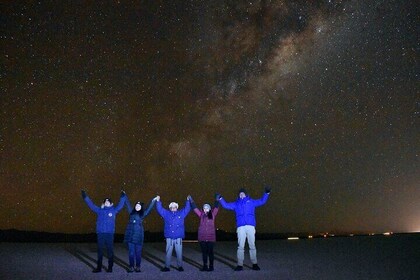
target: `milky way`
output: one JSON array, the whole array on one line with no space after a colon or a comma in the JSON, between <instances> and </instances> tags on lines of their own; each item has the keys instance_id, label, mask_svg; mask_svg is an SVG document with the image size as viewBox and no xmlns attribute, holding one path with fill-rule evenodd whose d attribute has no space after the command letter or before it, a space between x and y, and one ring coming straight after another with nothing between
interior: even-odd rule
<instances>
[{"instance_id":1,"label":"milky way","mask_svg":"<svg viewBox=\"0 0 420 280\"><path fill-rule=\"evenodd\" d=\"M119 1L111 3L72 5L39 1L27 4L9 2L2 11L2 91L0 99L0 177L3 229L15 228L27 230L70 232L89 232L94 230L94 217L80 197L80 190L85 189L96 203L106 196L117 198L123 188L133 200L147 201L158 193L165 204L174 200L182 203L190 193L199 205L212 201L216 192L222 193L228 201L235 199L238 188L245 187L254 198L262 195L264 185L271 185L273 190L268 204L258 210L258 231L263 232L328 232L420 231L418 203L420 199L418 148L419 133L417 8L409 1L328 1L143 1L129 5ZM234 216L227 211L221 211L217 226L234 232ZM147 230L162 230L162 223L156 214L146 220ZM117 231L122 232L127 218L123 213L118 220ZM187 218L187 230L196 231L196 220Z\"/></svg>"}]
</instances>

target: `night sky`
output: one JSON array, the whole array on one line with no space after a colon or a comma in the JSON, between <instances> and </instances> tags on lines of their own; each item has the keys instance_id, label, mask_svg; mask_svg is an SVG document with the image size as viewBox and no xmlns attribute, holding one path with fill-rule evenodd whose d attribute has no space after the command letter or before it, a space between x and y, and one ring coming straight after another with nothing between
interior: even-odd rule
<instances>
[{"instance_id":1,"label":"night sky","mask_svg":"<svg viewBox=\"0 0 420 280\"><path fill-rule=\"evenodd\" d=\"M133 201L147 202L158 193L165 207L173 200L184 206L186 195L191 194L199 206L206 202L213 203L215 193L220 192L228 202L236 199L239 188L245 187L254 199L262 196L265 184L273 188L268 203L257 210L257 232L403 232L420 231L420 153L419 34L419 11L416 1L333 1L256 1L145 0L141 1L61 1L6 1L1 9L0 175L1 229L12 229L75 233L94 232L96 216L83 202L79 191L84 188L95 203L100 204L103 198L109 196L117 203L122 188ZM234 212L221 210L216 223L220 229L235 232ZM145 221L145 230L163 231L163 222L155 211ZM197 231L198 218L191 212L186 221L186 231ZM123 233L128 216L125 209L117 218L117 232Z\"/></svg>"}]
</instances>

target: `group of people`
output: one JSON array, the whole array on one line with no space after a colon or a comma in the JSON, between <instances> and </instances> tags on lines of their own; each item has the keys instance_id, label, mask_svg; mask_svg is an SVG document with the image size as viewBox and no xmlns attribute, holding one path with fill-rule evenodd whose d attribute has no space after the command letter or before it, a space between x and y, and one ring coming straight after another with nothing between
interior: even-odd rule
<instances>
[{"instance_id":1,"label":"group of people","mask_svg":"<svg viewBox=\"0 0 420 280\"><path fill-rule=\"evenodd\" d=\"M203 266L200 271L214 271L214 244L216 240L216 232L215 221L219 208L219 203L224 209L235 211L238 243L237 256L237 265L235 271L243 270L245 244L248 240L250 258L253 270L260 270L257 261L255 242L255 228L256 224L255 213L255 208L264 205L267 201L271 191L271 187L265 187L264 194L260 199L251 199L244 188L239 190L237 200L233 202L226 202L220 194L215 194L215 202L213 207L206 203L201 209L197 207L192 197L188 195L184 208L180 209L178 203L170 202L168 209L163 208L160 196L153 197L145 210L144 204L138 201L132 206L125 192L121 190L121 196L118 205L114 206L110 198L105 198L101 206L95 205L84 190L82 190L82 197L90 209L97 214L96 227L98 249L97 254L97 266L92 272L97 273L102 271L103 249L107 248L108 266L106 272L112 272L114 255L113 249L116 215L126 206L129 218L124 237L124 243L128 245L129 265L128 272L141 272L141 256L144 239L143 221L151 212L155 206L158 213L164 220L164 236L166 240L166 250L165 265L161 271L169 272L174 247L177 259L177 271L183 271L182 248L182 242L185 237L185 231L184 220L192 208L200 220L198 230L198 239L202 253Z\"/></svg>"}]
</instances>

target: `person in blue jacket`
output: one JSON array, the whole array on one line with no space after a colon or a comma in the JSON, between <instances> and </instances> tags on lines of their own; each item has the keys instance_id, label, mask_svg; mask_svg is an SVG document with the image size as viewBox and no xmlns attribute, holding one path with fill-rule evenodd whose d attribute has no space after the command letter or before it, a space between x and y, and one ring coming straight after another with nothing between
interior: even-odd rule
<instances>
[{"instance_id":1,"label":"person in blue jacket","mask_svg":"<svg viewBox=\"0 0 420 280\"><path fill-rule=\"evenodd\" d=\"M177 258L177 271L184 271L183 267L182 256L182 241L185 237L185 231L184 220L188 214L191 209L191 197L190 194L187 198L185 208L178 210L178 203L172 201L169 205L169 210L164 209L160 200L160 196L157 196L157 201L156 205L157 211L164 221L164 236L166 240L166 250L165 267L161 270L165 272L169 271L173 249L175 246L175 250Z\"/></svg>"},{"instance_id":2,"label":"person in blue jacket","mask_svg":"<svg viewBox=\"0 0 420 280\"><path fill-rule=\"evenodd\" d=\"M129 215L129 221L127 225L124 237L124 243L127 243L128 247L129 255L129 267L128 272L130 273L135 271L137 272L141 272L140 268L141 264L141 255L144 239L144 234L143 221L145 217L149 215L153 208L155 204L157 197L153 198L149 204L146 210L144 210L144 204L141 202L136 202L133 209L128 198L128 196L126 200L126 205ZM134 269L134 258L136 265Z\"/></svg>"},{"instance_id":3,"label":"person in blue jacket","mask_svg":"<svg viewBox=\"0 0 420 280\"><path fill-rule=\"evenodd\" d=\"M255 243L255 228L256 224L255 213L255 208L263 205L267 202L271 189L268 185L265 189L264 195L259 199L251 199L244 188L240 189L237 200L233 202L226 202L220 194L216 194L216 197L224 209L235 211L236 218L238 245L237 254L237 266L234 271L239 271L243 270L244 255L245 241L248 240L250 258L253 265L252 270L261 270L257 263L257 253Z\"/></svg>"},{"instance_id":4,"label":"person in blue jacket","mask_svg":"<svg viewBox=\"0 0 420 280\"><path fill-rule=\"evenodd\" d=\"M98 251L97 254L97 268L93 270L94 274L102 271L103 247L107 247L108 261L108 267L107 272L112 272L113 264L113 259L114 255L113 251L113 247L115 228L116 215L119 213L124 206L126 198L126 195L124 191L121 191L121 196L118 205L114 207L111 199L106 197L100 207L94 204L91 199L87 195L85 190L80 191L84 200L90 209L97 214L96 226L97 240Z\"/></svg>"}]
</instances>

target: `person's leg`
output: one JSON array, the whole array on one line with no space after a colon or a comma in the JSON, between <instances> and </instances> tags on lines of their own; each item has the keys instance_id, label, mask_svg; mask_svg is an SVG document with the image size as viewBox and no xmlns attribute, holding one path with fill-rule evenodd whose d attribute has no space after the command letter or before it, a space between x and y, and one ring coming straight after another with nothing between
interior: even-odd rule
<instances>
[{"instance_id":1,"label":"person's leg","mask_svg":"<svg viewBox=\"0 0 420 280\"><path fill-rule=\"evenodd\" d=\"M102 270L103 252L103 248L105 245L105 239L102 233L98 233L97 236L97 268L92 271L95 272L99 272Z\"/></svg>"},{"instance_id":2,"label":"person's leg","mask_svg":"<svg viewBox=\"0 0 420 280\"><path fill-rule=\"evenodd\" d=\"M199 241L200 245L202 254L203 267L202 267L201 271L207 271L207 266L208 250L207 245L205 241Z\"/></svg>"},{"instance_id":3,"label":"person's leg","mask_svg":"<svg viewBox=\"0 0 420 280\"><path fill-rule=\"evenodd\" d=\"M249 246L249 252L251 261L253 265L252 268L254 270L260 270L260 268L257 263L257 252L255 244L255 235L256 231L254 226L247 226L247 238Z\"/></svg>"},{"instance_id":4,"label":"person's leg","mask_svg":"<svg viewBox=\"0 0 420 280\"><path fill-rule=\"evenodd\" d=\"M175 241L175 249L177 257L177 262L178 270L183 270L183 265L182 248L182 238L177 238Z\"/></svg>"},{"instance_id":5,"label":"person's leg","mask_svg":"<svg viewBox=\"0 0 420 280\"><path fill-rule=\"evenodd\" d=\"M171 261L172 253L173 252L174 240L170 238L166 238L166 254L165 263L165 267L169 269Z\"/></svg>"},{"instance_id":6,"label":"person's leg","mask_svg":"<svg viewBox=\"0 0 420 280\"><path fill-rule=\"evenodd\" d=\"M142 237L140 239L140 243L138 245L138 257L135 270L137 272L141 272L140 267L141 267L142 255L142 251L144 240L144 234L142 234Z\"/></svg>"},{"instance_id":7,"label":"person's leg","mask_svg":"<svg viewBox=\"0 0 420 280\"><path fill-rule=\"evenodd\" d=\"M257 264L257 252L255 244L255 235L256 231L254 226L246 226L246 237L248 242L249 248L249 252L252 265L253 264Z\"/></svg>"},{"instance_id":8,"label":"person's leg","mask_svg":"<svg viewBox=\"0 0 420 280\"><path fill-rule=\"evenodd\" d=\"M130 271L134 266L135 249L135 244L130 242L128 244L129 257L129 261Z\"/></svg>"},{"instance_id":9,"label":"person's leg","mask_svg":"<svg viewBox=\"0 0 420 280\"><path fill-rule=\"evenodd\" d=\"M214 270L214 265L213 267L214 261L214 254L213 250L214 246L214 242L207 242L208 253L209 257L209 270L212 271Z\"/></svg>"},{"instance_id":10,"label":"person's leg","mask_svg":"<svg viewBox=\"0 0 420 280\"><path fill-rule=\"evenodd\" d=\"M237 261L238 269L242 268L243 267L244 257L244 250L246 238L246 230L245 226L242 226L237 228L238 247L237 252Z\"/></svg>"},{"instance_id":11,"label":"person's leg","mask_svg":"<svg viewBox=\"0 0 420 280\"><path fill-rule=\"evenodd\" d=\"M136 268L140 268L141 264L141 258L142 244L136 244L135 248L136 264Z\"/></svg>"},{"instance_id":12,"label":"person's leg","mask_svg":"<svg viewBox=\"0 0 420 280\"><path fill-rule=\"evenodd\" d=\"M114 253L113 248L114 238L114 234L110 233L109 233L107 234L106 235L106 240L105 244L107 248L108 260L108 267L107 272L112 272L113 264Z\"/></svg>"}]
</instances>

